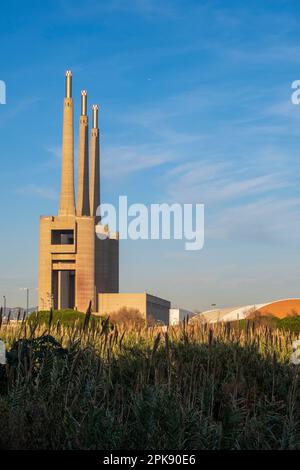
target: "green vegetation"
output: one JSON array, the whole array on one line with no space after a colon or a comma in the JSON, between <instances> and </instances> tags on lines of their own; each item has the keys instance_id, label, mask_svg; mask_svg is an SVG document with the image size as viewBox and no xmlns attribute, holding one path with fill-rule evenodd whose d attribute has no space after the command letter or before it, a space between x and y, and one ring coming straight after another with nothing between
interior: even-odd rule
<instances>
[{"instance_id":1,"label":"green vegetation","mask_svg":"<svg viewBox=\"0 0 300 470\"><path fill-rule=\"evenodd\" d=\"M290 332L298 334L300 333L300 315L291 315L281 319L270 315L271 316L258 316L254 319L240 320L237 322L232 322L232 325L236 327L245 328L246 323L252 324L253 322L257 325L264 325L269 327L273 329L278 329L283 331Z\"/></svg>"},{"instance_id":2,"label":"green vegetation","mask_svg":"<svg viewBox=\"0 0 300 470\"><path fill-rule=\"evenodd\" d=\"M53 310L52 315L53 316L52 320L54 324L60 323L62 325L68 325L72 326L75 322L82 325L84 323L86 314L82 312L77 311L70 309L63 309L61 310ZM34 312L29 316L28 321L29 323L34 324L38 320L39 324L49 325L50 313L49 311L39 311L38 313ZM101 320L99 316L92 315L93 320L97 321Z\"/></svg>"},{"instance_id":3,"label":"green vegetation","mask_svg":"<svg viewBox=\"0 0 300 470\"><path fill-rule=\"evenodd\" d=\"M300 449L300 386L299 367L290 363L293 342L297 335L251 321L235 327L230 324L192 324L170 327L166 333L160 326L148 327L134 323L110 325L108 320L70 323L64 325L53 318L50 324L34 321L1 326L0 337L7 345L7 366L0 366L0 448L13 449L161 449L193 450L198 449Z\"/></svg>"},{"instance_id":4,"label":"green vegetation","mask_svg":"<svg viewBox=\"0 0 300 470\"><path fill-rule=\"evenodd\" d=\"M278 319L277 323L277 327L285 331L290 331L294 332L298 334L300 333L300 316L291 316L280 319Z\"/></svg>"}]
</instances>

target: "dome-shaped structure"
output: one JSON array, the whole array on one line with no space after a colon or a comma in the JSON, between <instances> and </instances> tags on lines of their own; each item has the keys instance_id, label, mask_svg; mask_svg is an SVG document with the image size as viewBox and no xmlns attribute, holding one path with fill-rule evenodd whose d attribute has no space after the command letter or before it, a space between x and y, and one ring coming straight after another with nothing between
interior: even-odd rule
<instances>
[{"instance_id":1,"label":"dome-shaped structure","mask_svg":"<svg viewBox=\"0 0 300 470\"><path fill-rule=\"evenodd\" d=\"M283 299L266 304L262 306L254 312L254 315L258 314L259 315L266 316L271 315L279 318L283 318L289 316L300 315L300 299Z\"/></svg>"},{"instance_id":2,"label":"dome-shaped structure","mask_svg":"<svg viewBox=\"0 0 300 470\"><path fill-rule=\"evenodd\" d=\"M236 307L216 309L205 311L200 313L193 318L192 321L203 321L211 323L222 322L235 321L260 315L263 316L274 316L280 318L295 315L300 315L300 298L296 298L292 299L284 299L258 304L253 304L240 307Z\"/></svg>"}]
</instances>

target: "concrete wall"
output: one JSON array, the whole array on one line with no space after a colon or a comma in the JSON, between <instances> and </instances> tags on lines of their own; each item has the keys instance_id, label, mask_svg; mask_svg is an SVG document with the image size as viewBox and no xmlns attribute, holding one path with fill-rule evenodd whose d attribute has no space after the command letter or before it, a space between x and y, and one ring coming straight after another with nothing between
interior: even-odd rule
<instances>
[{"instance_id":1,"label":"concrete wall","mask_svg":"<svg viewBox=\"0 0 300 470\"><path fill-rule=\"evenodd\" d=\"M76 294L75 304L78 310L84 312L87 310L90 300L94 308L96 308L95 283L95 222L94 217L89 217L76 217L77 229L76 265L76 274L75 278L76 284L75 290Z\"/></svg>"},{"instance_id":2,"label":"concrete wall","mask_svg":"<svg viewBox=\"0 0 300 470\"><path fill-rule=\"evenodd\" d=\"M98 312L101 315L110 315L113 313L118 311L123 308L138 310L143 318L152 319L163 322L164 324L168 324L169 320L169 316L170 302L168 301L146 293L99 293L98 307L99 305Z\"/></svg>"},{"instance_id":3,"label":"concrete wall","mask_svg":"<svg viewBox=\"0 0 300 470\"><path fill-rule=\"evenodd\" d=\"M149 320L152 319L163 322L166 325L170 324L169 323L169 310L171 305L169 301L160 298L149 294L146 294L147 298L147 317Z\"/></svg>"},{"instance_id":4,"label":"concrete wall","mask_svg":"<svg viewBox=\"0 0 300 470\"><path fill-rule=\"evenodd\" d=\"M99 293L98 307L99 305L98 311L100 315L109 315L113 313L118 311L124 307L128 309L137 309L145 319L146 315L146 293Z\"/></svg>"},{"instance_id":5,"label":"concrete wall","mask_svg":"<svg viewBox=\"0 0 300 470\"><path fill-rule=\"evenodd\" d=\"M52 277L51 262L52 264L50 247L49 246L51 242L51 234L50 225L53 218L51 217L40 217L40 232L39 255L39 299L38 301L40 310L49 309L51 305L52 279Z\"/></svg>"},{"instance_id":6,"label":"concrete wall","mask_svg":"<svg viewBox=\"0 0 300 470\"><path fill-rule=\"evenodd\" d=\"M111 293L119 293L119 233L110 233L110 237L108 243L108 284L106 292Z\"/></svg>"},{"instance_id":7,"label":"concrete wall","mask_svg":"<svg viewBox=\"0 0 300 470\"><path fill-rule=\"evenodd\" d=\"M194 316L195 314L194 312L180 308L173 308L169 310L169 321L170 325L174 325L178 324L188 317L190 318Z\"/></svg>"},{"instance_id":8,"label":"concrete wall","mask_svg":"<svg viewBox=\"0 0 300 470\"><path fill-rule=\"evenodd\" d=\"M119 292L119 238L117 233L109 233L104 231L104 226L98 223L96 226L95 243L95 279L97 302L99 293L115 293ZM105 234L106 238L102 239L98 237L97 233L101 235ZM98 302L97 304L95 310L99 309Z\"/></svg>"}]
</instances>

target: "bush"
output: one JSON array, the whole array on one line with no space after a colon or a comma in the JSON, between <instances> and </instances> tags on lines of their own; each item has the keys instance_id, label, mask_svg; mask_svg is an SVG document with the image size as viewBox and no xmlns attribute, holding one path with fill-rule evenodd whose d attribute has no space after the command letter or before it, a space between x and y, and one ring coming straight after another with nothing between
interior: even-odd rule
<instances>
[{"instance_id":1,"label":"bush","mask_svg":"<svg viewBox=\"0 0 300 470\"><path fill-rule=\"evenodd\" d=\"M85 313L77 311L70 309L63 309L61 310L53 310L53 314L52 323L57 324L58 322L62 325L68 326L66 325L72 326L76 321L79 325L83 325L86 315ZM28 322L32 324L37 322L37 320L39 324L49 325L50 313L49 311L40 311L38 312L34 312L28 317ZM97 322L101 320L100 316L92 315L92 319Z\"/></svg>"},{"instance_id":2,"label":"bush","mask_svg":"<svg viewBox=\"0 0 300 470\"><path fill-rule=\"evenodd\" d=\"M300 316L290 316L282 319L279 319L277 323L278 327L279 328L285 331L290 331L295 333L298 334L300 333Z\"/></svg>"},{"instance_id":3,"label":"bush","mask_svg":"<svg viewBox=\"0 0 300 470\"><path fill-rule=\"evenodd\" d=\"M145 320L142 315L140 311L137 309L123 307L117 311L113 312L109 315L109 318L112 323L121 324L133 324L137 326L141 326L145 325Z\"/></svg>"},{"instance_id":4,"label":"bush","mask_svg":"<svg viewBox=\"0 0 300 470\"><path fill-rule=\"evenodd\" d=\"M231 322L232 326L236 329L245 329L247 324L250 326L255 325L265 326L275 330L277 328L283 331L298 334L300 333L300 315L291 315L280 319L280 318L271 315L265 316L259 316L259 315L254 318L249 318L237 321Z\"/></svg>"}]
</instances>

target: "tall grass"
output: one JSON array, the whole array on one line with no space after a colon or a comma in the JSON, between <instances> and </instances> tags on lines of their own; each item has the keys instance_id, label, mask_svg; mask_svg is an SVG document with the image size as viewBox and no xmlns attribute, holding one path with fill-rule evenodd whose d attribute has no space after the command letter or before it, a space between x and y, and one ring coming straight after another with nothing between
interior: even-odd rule
<instances>
[{"instance_id":1,"label":"tall grass","mask_svg":"<svg viewBox=\"0 0 300 470\"><path fill-rule=\"evenodd\" d=\"M242 327L234 328L229 324L185 324L167 329L157 326L150 327L133 323L113 325L107 320L99 322L92 317L84 324L78 320L67 326L55 321L51 320L47 323L38 321L1 325L0 336L7 346L7 364L0 369L0 447L16 449L175 449L300 449L300 386L298 366L289 363L293 341L298 335L246 321Z\"/></svg>"}]
</instances>

